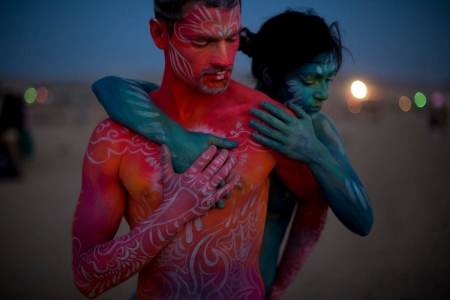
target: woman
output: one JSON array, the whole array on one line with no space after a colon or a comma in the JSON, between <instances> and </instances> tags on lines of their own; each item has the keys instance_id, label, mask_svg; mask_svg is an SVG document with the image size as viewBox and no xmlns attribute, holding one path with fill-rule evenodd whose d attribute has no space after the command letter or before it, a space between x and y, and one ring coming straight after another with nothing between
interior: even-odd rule
<instances>
[{"instance_id":1,"label":"woman","mask_svg":"<svg viewBox=\"0 0 450 300\"><path fill-rule=\"evenodd\" d=\"M342 223L350 230L362 236L369 234L373 221L373 217L370 202L358 177L348 160L342 141L334 125L328 117L319 113L323 103L328 97L328 84L339 69L342 59L342 49L337 22L329 26L311 10L305 13L289 10L268 20L256 35L245 28L241 31L240 49L252 58L252 72L257 80L256 89L285 104L296 116L291 115L267 103L260 103L263 110L252 108L250 113L265 123L251 121L250 125L257 130L252 136L255 140L288 156L305 163L321 188L322 194L316 197L324 197L327 203ZM302 201L291 194L274 173L271 179L268 209L260 257L260 269L269 299L278 299L292 281L317 241L324 226L327 206L306 207ZM211 144L226 148L234 148L236 143L213 135L190 132L171 120L151 102L148 93L158 87L154 84L113 77L106 77L93 84L93 89L99 100L113 119L135 130L153 141L166 144L173 153L175 170L182 172ZM278 258L281 244L291 218L294 218L286 248L278 268ZM225 205L223 201L217 204L219 208Z\"/></svg>"}]
</instances>

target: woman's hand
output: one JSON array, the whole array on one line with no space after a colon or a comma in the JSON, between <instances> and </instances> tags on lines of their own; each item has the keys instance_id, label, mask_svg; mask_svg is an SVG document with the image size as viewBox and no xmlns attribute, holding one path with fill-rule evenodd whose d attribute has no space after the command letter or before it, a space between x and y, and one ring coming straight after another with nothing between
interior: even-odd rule
<instances>
[{"instance_id":1,"label":"woman's hand","mask_svg":"<svg viewBox=\"0 0 450 300\"><path fill-rule=\"evenodd\" d=\"M260 106L272 114L270 114L254 108L249 112L254 116L258 118L270 127L259 123L254 120L250 121L250 126L258 131L252 134L252 138L264 145L278 151L287 157L307 163L313 162L318 163L321 159L318 149L322 146L315 134L311 118L300 106L290 103L286 104L288 108L295 113L296 117L289 114L282 109L269 103L262 101Z\"/></svg>"}]
</instances>

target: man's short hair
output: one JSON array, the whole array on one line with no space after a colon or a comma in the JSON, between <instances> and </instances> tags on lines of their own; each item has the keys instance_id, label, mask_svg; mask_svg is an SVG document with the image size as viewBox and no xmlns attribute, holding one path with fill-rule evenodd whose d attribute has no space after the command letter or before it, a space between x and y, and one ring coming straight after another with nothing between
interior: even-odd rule
<instances>
[{"instance_id":1,"label":"man's short hair","mask_svg":"<svg viewBox=\"0 0 450 300\"><path fill-rule=\"evenodd\" d=\"M186 4L196 2L203 4L209 7L213 7L215 8L220 7L231 8L239 4L241 4L241 0L154 0L154 7L155 17L160 21L164 23L168 27L169 33L173 33L173 28L175 23L183 18L184 16L183 8Z\"/></svg>"}]
</instances>

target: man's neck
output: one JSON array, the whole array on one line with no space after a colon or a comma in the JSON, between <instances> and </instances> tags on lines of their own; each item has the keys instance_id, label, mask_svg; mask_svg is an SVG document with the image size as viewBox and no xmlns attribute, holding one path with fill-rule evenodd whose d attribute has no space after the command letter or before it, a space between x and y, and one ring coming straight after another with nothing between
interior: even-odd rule
<instances>
[{"instance_id":1,"label":"man's neck","mask_svg":"<svg viewBox=\"0 0 450 300\"><path fill-rule=\"evenodd\" d=\"M192 87L178 78L170 68L166 68L164 72L162 83L160 88L154 92L151 93L151 97L155 104L168 115L173 119L183 125L184 124L190 123L194 120L201 120L210 106L222 100L226 92L213 95L202 93L195 87Z\"/></svg>"}]
</instances>

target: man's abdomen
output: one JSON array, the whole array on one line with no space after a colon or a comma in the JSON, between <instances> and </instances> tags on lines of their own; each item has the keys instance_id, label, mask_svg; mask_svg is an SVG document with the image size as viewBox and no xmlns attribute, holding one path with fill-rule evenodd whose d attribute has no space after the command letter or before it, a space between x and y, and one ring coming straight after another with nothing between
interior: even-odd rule
<instances>
[{"instance_id":1,"label":"man's abdomen","mask_svg":"<svg viewBox=\"0 0 450 300\"><path fill-rule=\"evenodd\" d=\"M264 299L264 289L259 270L258 257L262 239L267 202L268 180L265 180L257 187L248 192L244 191L246 197L241 198L236 195L226 201L226 207L222 209L213 209L206 215L189 222L158 255L158 256L139 273L138 298L169 299ZM239 190L233 193L243 192Z\"/></svg>"}]
</instances>

